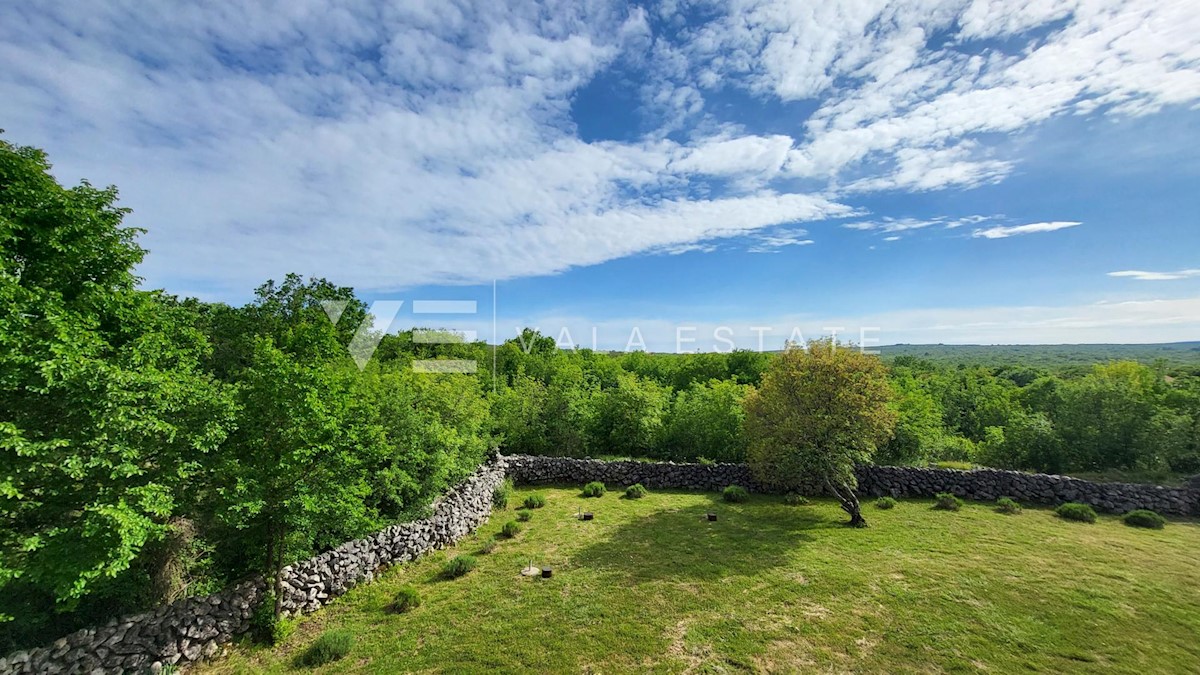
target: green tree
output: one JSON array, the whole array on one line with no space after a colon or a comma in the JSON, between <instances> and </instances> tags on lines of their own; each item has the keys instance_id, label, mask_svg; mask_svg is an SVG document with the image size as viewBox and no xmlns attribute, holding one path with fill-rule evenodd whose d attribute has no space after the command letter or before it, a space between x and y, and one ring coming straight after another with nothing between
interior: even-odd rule
<instances>
[{"instance_id":1,"label":"green tree","mask_svg":"<svg viewBox=\"0 0 1200 675\"><path fill-rule=\"evenodd\" d=\"M654 382L629 373L620 373L616 386L602 392L597 397L589 445L594 452L634 456L651 456L657 447L669 399L669 390Z\"/></svg>"},{"instance_id":2,"label":"green tree","mask_svg":"<svg viewBox=\"0 0 1200 675\"><path fill-rule=\"evenodd\" d=\"M357 419L354 413L354 365L344 362L302 360L278 348L269 337L259 336L255 340L249 363L238 380L239 423L213 467L213 495L218 516L235 529L248 530L259 547L250 556L260 561L260 570L275 587L275 616L282 610L279 571L290 560L320 544L331 545L370 529L376 522L366 506L370 488L365 469L370 447L379 442L376 430Z\"/></svg>"},{"instance_id":3,"label":"green tree","mask_svg":"<svg viewBox=\"0 0 1200 675\"><path fill-rule=\"evenodd\" d=\"M1067 382L1062 388L1062 401L1053 420L1070 456L1070 468L1092 470L1115 468L1129 469L1137 466L1139 441L1146 437L1146 432L1155 411L1157 397L1163 385L1160 378L1152 369L1134 362L1116 362L1094 367L1088 375L1078 380Z\"/></svg>"},{"instance_id":4,"label":"green tree","mask_svg":"<svg viewBox=\"0 0 1200 675\"><path fill-rule=\"evenodd\" d=\"M790 347L777 357L764 375L761 386L746 399L749 464L760 481L786 488L798 485L807 479L819 481L836 497L856 528L867 526L854 491L857 485L854 469L857 464L870 462L878 446L886 442L893 432L896 416L888 404L892 395L883 363L877 358L828 339L810 342L806 349Z\"/></svg>"},{"instance_id":5,"label":"green tree","mask_svg":"<svg viewBox=\"0 0 1200 675\"><path fill-rule=\"evenodd\" d=\"M57 601L61 610L70 607L100 583L125 573L146 545L164 537L183 496L191 490L202 456L217 447L225 437L232 412L230 393L203 373L200 364L209 346L184 311L162 294L139 291L132 269L146 253L135 243L139 230L121 225L128 210L116 207L116 188L97 189L86 183L65 189L52 178L43 152L0 141L0 466L0 596L12 598L14 584Z\"/></svg>"},{"instance_id":6,"label":"green tree","mask_svg":"<svg viewBox=\"0 0 1200 675\"><path fill-rule=\"evenodd\" d=\"M936 400L907 367L894 367L890 381L893 391L893 408L898 416L893 437L880 447L876 458L877 462L891 464L910 464L924 462L930 458L944 433L941 411Z\"/></svg>"},{"instance_id":7,"label":"green tree","mask_svg":"<svg viewBox=\"0 0 1200 675\"><path fill-rule=\"evenodd\" d=\"M674 460L693 460L699 457L726 462L739 462L745 459L744 411L743 402L751 387L728 380L714 380L703 384L693 384L689 389L678 392L665 425L661 456Z\"/></svg>"}]
</instances>

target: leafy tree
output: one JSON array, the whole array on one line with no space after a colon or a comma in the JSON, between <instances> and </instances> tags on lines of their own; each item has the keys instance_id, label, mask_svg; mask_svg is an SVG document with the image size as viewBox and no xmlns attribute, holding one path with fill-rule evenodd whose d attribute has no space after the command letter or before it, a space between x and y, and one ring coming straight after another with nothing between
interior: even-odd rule
<instances>
[{"instance_id":1,"label":"leafy tree","mask_svg":"<svg viewBox=\"0 0 1200 675\"><path fill-rule=\"evenodd\" d=\"M930 458L944 433L942 422L942 413L935 399L908 368L900 367L894 368L891 383L893 391L893 407L898 417L893 437L880 447L875 461L890 464L909 464L922 462Z\"/></svg>"},{"instance_id":2,"label":"leafy tree","mask_svg":"<svg viewBox=\"0 0 1200 675\"><path fill-rule=\"evenodd\" d=\"M694 459L700 457L718 461L737 462L743 461L745 456L745 440L743 427L745 416L743 401L751 387L729 380L713 380L705 384L694 384L689 389L679 392L671 408L665 427L661 455L674 460Z\"/></svg>"},{"instance_id":3,"label":"leafy tree","mask_svg":"<svg viewBox=\"0 0 1200 675\"><path fill-rule=\"evenodd\" d=\"M1060 433L1070 457L1070 468L1092 470L1108 468L1133 468L1137 463L1139 440L1146 438L1146 430L1154 414L1157 393L1161 385L1157 375L1148 367L1132 362L1115 362L1094 367L1091 373L1079 380L1068 382L1062 387L1062 403L1053 421Z\"/></svg>"},{"instance_id":4,"label":"leafy tree","mask_svg":"<svg viewBox=\"0 0 1200 675\"><path fill-rule=\"evenodd\" d=\"M372 487L369 502L383 519L392 520L413 512L473 471L483 460L491 444L489 407L478 379L467 375L417 373L408 368L394 364L372 364L359 377L354 390L356 424L367 426L366 437L376 442L360 444L368 484ZM380 436L372 436L371 428L379 430Z\"/></svg>"},{"instance_id":5,"label":"leafy tree","mask_svg":"<svg viewBox=\"0 0 1200 675\"><path fill-rule=\"evenodd\" d=\"M602 452L633 456L648 456L654 451L658 442L669 400L669 390L654 382L629 373L621 373L618 377L616 386L600 393L597 398L590 443L591 447Z\"/></svg>"},{"instance_id":6,"label":"leafy tree","mask_svg":"<svg viewBox=\"0 0 1200 675\"><path fill-rule=\"evenodd\" d=\"M139 291L132 269L146 253L135 243L139 230L121 226L128 209L116 207L116 188L98 189L87 183L64 189L49 175L50 165L41 150L0 143L0 470L0 597L13 597L15 587L56 600L60 609L68 609L101 583L125 573L147 545L165 536L183 495L189 493L202 457L224 440L233 406L228 392L204 374L199 366L209 346L181 309L159 293Z\"/></svg>"},{"instance_id":7,"label":"leafy tree","mask_svg":"<svg viewBox=\"0 0 1200 675\"><path fill-rule=\"evenodd\" d=\"M986 427L1003 427L1018 407L1012 397L1017 388L1011 381L995 377L986 368L974 367L957 369L942 374L936 380L946 428L974 442L984 441Z\"/></svg>"},{"instance_id":8,"label":"leafy tree","mask_svg":"<svg viewBox=\"0 0 1200 675\"><path fill-rule=\"evenodd\" d=\"M765 483L794 488L807 478L819 481L836 497L851 519L851 526L866 526L856 494L855 464L869 462L878 447L892 436L897 417L888 404L892 396L885 367L878 358L827 339L810 342L805 350L792 346L777 357L764 375L761 386L747 398L748 460L757 477Z\"/></svg>"},{"instance_id":9,"label":"leafy tree","mask_svg":"<svg viewBox=\"0 0 1200 675\"><path fill-rule=\"evenodd\" d=\"M366 476L363 446L378 443L378 436L354 415L353 377L357 374L354 364L300 360L277 347L269 337L257 336L248 366L241 374L238 385L239 425L213 467L213 493L217 515L234 528L250 531L260 547L250 555L260 561L260 569L275 588L275 616L282 610L278 571L297 554L305 553L318 544L333 545L371 528L375 521L365 505L371 488Z\"/></svg>"}]
</instances>

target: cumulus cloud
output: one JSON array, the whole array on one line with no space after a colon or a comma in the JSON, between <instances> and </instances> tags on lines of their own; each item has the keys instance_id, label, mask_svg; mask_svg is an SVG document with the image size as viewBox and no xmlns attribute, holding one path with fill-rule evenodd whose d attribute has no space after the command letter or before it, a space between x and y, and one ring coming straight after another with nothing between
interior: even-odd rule
<instances>
[{"instance_id":1,"label":"cumulus cloud","mask_svg":"<svg viewBox=\"0 0 1200 675\"><path fill-rule=\"evenodd\" d=\"M1133 270L1116 271L1108 273L1108 276L1122 278L1130 278L1143 281L1153 281L1176 280L1200 277L1200 269L1184 269L1171 272L1160 272Z\"/></svg>"},{"instance_id":2,"label":"cumulus cloud","mask_svg":"<svg viewBox=\"0 0 1200 675\"><path fill-rule=\"evenodd\" d=\"M864 192L960 189L1003 180L1021 160L996 140L1064 114L1136 116L1200 99L1200 16L1189 2L1142 0L1006 4L997 0L807 3L737 0L687 23L665 6L645 10L605 0L545 0L520 6L447 0L330 3L317 0L268 6L218 0L178 9L99 0L83 4L7 3L0 7L0 87L9 139L47 148L62 179L118 184L152 252L140 271L150 282L180 292L225 297L288 271L320 274L370 291L549 274L643 252L705 250L716 240L760 234L749 247L757 252L804 245L794 226L854 216ZM636 73L642 134L617 140L583 140L571 107L580 89L607 73ZM753 111L713 112L707 99L727 87L764 101L812 101L814 111L781 129L748 131ZM976 236L994 238L1035 231L1035 225L979 229ZM894 235L916 224L880 219L877 231ZM952 227L982 222L936 219L926 222Z\"/></svg>"},{"instance_id":3,"label":"cumulus cloud","mask_svg":"<svg viewBox=\"0 0 1200 675\"><path fill-rule=\"evenodd\" d=\"M971 235L976 238L995 239L1007 238L1013 236L1055 231L1080 225L1083 223L1076 221L1052 221L1026 224L1017 226L999 226L975 230Z\"/></svg>"}]
</instances>

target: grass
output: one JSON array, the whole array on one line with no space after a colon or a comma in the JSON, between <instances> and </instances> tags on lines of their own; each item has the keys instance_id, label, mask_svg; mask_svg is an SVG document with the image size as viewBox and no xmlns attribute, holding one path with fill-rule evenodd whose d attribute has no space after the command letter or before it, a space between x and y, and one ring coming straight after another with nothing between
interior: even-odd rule
<instances>
[{"instance_id":1,"label":"grass","mask_svg":"<svg viewBox=\"0 0 1200 675\"><path fill-rule=\"evenodd\" d=\"M959 512L932 511L932 500L904 499L890 510L867 509L868 529L848 529L836 504L823 498L802 509L785 505L781 497L754 494L746 504L724 504L719 493L655 491L638 500L606 500L596 504L596 521L576 520L579 487L565 489L545 489L547 506L518 539L504 541L469 575L452 583L439 580L440 567L452 556L475 550L498 531L505 518L496 518L458 546L393 569L301 621L294 634L276 649L239 644L228 657L196 669L200 673L281 673L325 630L344 627L358 636L352 654L320 672L602 672L606 673L729 672L1009 673L1016 672L1200 673L1200 569L1194 555L1200 548L1200 523L1174 519L1163 531L1126 527L1119 517L1102 515L1094 526L1065 522L1048 509L1027 506L1019 518L997 514L992 503L966 502ZM405 584L419 588L422 606L406 614L390 614L386 607ZM555 569L553 580L525 578L518 571L530 562ZM704 522L708 510L719 513L718 522Z\"/></svg>"}]
</instances>

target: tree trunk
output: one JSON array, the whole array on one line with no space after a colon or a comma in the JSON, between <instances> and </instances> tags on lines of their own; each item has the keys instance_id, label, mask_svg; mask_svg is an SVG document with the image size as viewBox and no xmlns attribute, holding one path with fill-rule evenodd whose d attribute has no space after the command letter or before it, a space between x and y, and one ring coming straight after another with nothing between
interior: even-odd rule
<instances>
[{"instance_id":1,"label":"tree trunk","mask_svg":"<svg viewBox=\"0 0 1200 675\"><path fill-rule=\"evenodd\" d=\"M836 485L827 479L826 485L832 495L836 497L840 503L840 507L849 515L851 519L848 525L852 527L861 528L866 528L868 524L861 512L861 505L854 492L849 486L843 485Z\"/></svg>"},{"instance_id":2,"label":"tree trunk","mask_svg":"<svg viewBox=\"0 0 1200 675\"><path fill-rule=\"evenodd\" d=\"M273 561L274 573L274 597L275 603L274 610L274 614L276 621L280 618L282 611L282 588L283 588L281 572L285 553L286 528L280 527L279 540L276 545L276 560Z\"/></svg>"}]
</instances>

